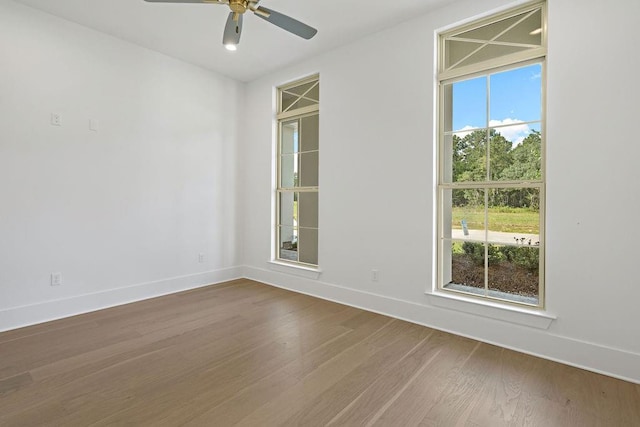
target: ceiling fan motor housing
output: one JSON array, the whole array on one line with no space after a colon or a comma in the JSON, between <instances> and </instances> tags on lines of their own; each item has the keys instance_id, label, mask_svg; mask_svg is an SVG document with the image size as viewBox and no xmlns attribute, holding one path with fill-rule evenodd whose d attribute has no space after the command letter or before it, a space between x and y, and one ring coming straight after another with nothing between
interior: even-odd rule
<instances>
[{"instance_id":1,"label":"ceiling fan motor housing","mask_svg":"<svg viewBox=\"0 0 640 427\"><path fill-rule=\"evenodd\" d=\"M246 11L248 7L248 1L246 0L230 0L229 2L229 6L231 10L235 13L244 14Z\"/></svg>"}]
</instances>

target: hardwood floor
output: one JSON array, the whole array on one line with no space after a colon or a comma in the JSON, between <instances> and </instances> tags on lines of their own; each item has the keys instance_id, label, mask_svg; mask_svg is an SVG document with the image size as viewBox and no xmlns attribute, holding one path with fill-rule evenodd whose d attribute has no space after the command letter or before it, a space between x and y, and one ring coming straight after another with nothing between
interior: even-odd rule
<instances>
[{"instance_id":1,"label":"hardwood floor","mask_svg":"<svg viewBox=\"0 0 640 427\"><path fill-rule=\"evenodd\" d=\"M400 426L640 426L640 386L398 320L245 280L237 281L145 301L0 334L0 426L89 426L123 425L138 426L269 426L273 425Z\"/></svg>"}]
</instances>

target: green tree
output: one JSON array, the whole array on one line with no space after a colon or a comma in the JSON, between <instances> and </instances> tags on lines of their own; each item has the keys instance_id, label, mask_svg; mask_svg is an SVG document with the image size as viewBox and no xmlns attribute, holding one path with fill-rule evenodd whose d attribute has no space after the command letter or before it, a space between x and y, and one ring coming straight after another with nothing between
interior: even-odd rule
<instances>
[{"instance_id":1,"label":"green tree","mask_svg":"<svg viewBox=\"0 0 640 427\"><path fill-rule=\"evenodd\" d=\"M539 131L534 131L526 137L523 142L515 147L510 154L512 160L510 166L503 169L500 175L500 180L533 180L541 178L541 137Z\"/></svg>"},{"instance_id":2,"label":"green tree","mask_svg":"<svg viewBox=\"0 0 640 427\"><path fill-rule=\"evenodd\" d=\"M482 181L486 180L486 131L482 130L478 130L472 132L461 138L456 135L453 136L453 178L454 182L472 181ZM476 204L481 201L477 200L478 191L472 190L468 191L467 190L455 192L453 204L457 206L462 206L471 203Z\"/></svg>"},{"instance_id":3,"label":"green tree","mask_svg":"<svg viewBox=\"0 0 640 427\"><path fill-rule=\"evenodd\" d=\"M504 170L509 168L512 163L512 142L508 140L498 132L494 130L491 130L490 137L490 174L492 180L498 180Z\"/></svg>"},{"instance_id":4,"label":"green tree","mask_svg":"<svg viewBox=\"0 0 640 427\"><path fill-rule=\"evenodd\" d=\"M533 131L524 140L511 151L510 155L512 159L511 164L501 172L500 179L513 181L522 180L536 180L541 178L541 164L542 160L541 151L541 134L537 131ZM533 189L515 189L508 191L508 200L504 201L510 206L515 207L526 207L538 210L540 202L539 197L539 192Z\"/></svg>"},{"instance_id":5,"label":"green tree","mask_svg":"<svg viewBox=\"0 0 640 427\"><path fill-rule=\"evenodd\" d=\"M541 179L541 136L539 131L532 131L521 143L514 146L513 142L508 140L496 130L492 129L489 133L489 166L487 162L487 130L479 130L471 132L462 138L456 135L453 136L453 182L474 181L485 181L487 177L487 167L489 167L491 179L506 181L533 180ZM533 209L539 209L539 192L534 189L510 189L490 192L489 201L492 206L526 207ZM478 199L480 193L476 190L464 190L455 192L453 206L461 206L476 205L484 202Z\"/></svg>"}]
</instances>

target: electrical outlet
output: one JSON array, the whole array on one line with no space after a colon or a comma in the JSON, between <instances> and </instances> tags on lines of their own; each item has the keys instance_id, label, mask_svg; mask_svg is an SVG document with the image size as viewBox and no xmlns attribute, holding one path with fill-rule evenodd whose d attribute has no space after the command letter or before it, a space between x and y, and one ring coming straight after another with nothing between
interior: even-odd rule
<instances>
[{"instance_id":1,"label":"electrical outlet","mask_svg":"<svg viewBox=\"0 0 640 427\"><path fill-rule=\"evenodd\" d=\"M61 126L61 115L57 113L52 113L51 116L51 125L54 126Z\"/></svg>"},{"instance_id":2,"label":"electrical outlet","mask_svg":"<svg viewBox=\"0 0 640 427\"><path fill-rule=\"evenodd\" d=\"M95 119L90 119L89 122L89 129L92 131L97 132L99 129L99 121Z\"/></svg>"},{"instance_id":3,"label":"electrical outlet","mask_svg":"<svg viewBox=\"0 0 640 427\"><path fill-rule=\"evenodd\" d=\"M60 273L52 273L51 276L51 283L50 281L51 286L58 286L62 284L62 274Z\"/></svg>"},{"instance_id":4,"label":"electrical outlet","mask_svg":"<svg viewBox=\"0 0 640 427\"><path fill-rule=\"evenodd\" d=\"M372 269L371 272L371 280L374 282L378 282L379 280L379 271L376 269Z\"/></svg>"},{"instance_id":5,"label":"electrical outlet","mask_svg":"<svg viewBox=\"0 0 640 427\"><path fill-rule=\"evenodd\" d=\"M204 253L200 253L198 256L198 262L200 263L204 263Z\"/></svg>"}]
</instances>

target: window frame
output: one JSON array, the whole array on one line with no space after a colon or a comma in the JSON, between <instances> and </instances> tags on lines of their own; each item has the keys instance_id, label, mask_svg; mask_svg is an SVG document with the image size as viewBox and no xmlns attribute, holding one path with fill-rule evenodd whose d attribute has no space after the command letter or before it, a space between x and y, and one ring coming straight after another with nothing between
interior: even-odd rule
<instances>
[{"instance_id":1,"label":"window frame","mask_svg":"<svg viewBox=\"0 0 640 427\"><path fill-rule=\"evenodd\" d=\"M546 88L547 64L547 10L545 1L538 1L504 11L436 34L437 39L436 102L436 197L435 228L436 234L435 281L432 291L455 297L462 297L473 302L540 311L544 310L546 305L545 290L545 257L546 241L545 237L546 149L546 104L547 92ZM446 130L446 86L458 82L486 76L489 80L491 75L527 66L534 64L541 64L541 106L540 119L541 157L540 180L493 181L488 177L483 181L445 182L446 164L450 159L445 158L447 151L446 137L457 129ZM445 214L445 207L444 195L446 190L473 189L488 191L504 188L535 188L539 190L540 203L539 208L539 261L538 304L533 304L521 302L489 295L487 279L487 234L489 225L486 214L488 207L485 195L485 295L480 295L445 287L444 278L446 268L444 263L451 260L451 253L445 254L445 220L451 216ZM446 40L453 35L480 28L517 15L538 10L541 10L541 46L519 52L493 58L457 68L445 69L446 49ZM486 126L478 129L487 131L487 138L491 130L497 128L490 126L490 92L485 95L487 107ZM537 123L539 121L523 122L524 124ZM491 159L487 159L488 166Z\"/></svg>"},{"instance_id":2,"label":"window frame","mask_svg":"<svg viewBox=\"0 0 640 427\"><path fill-rule=\"evenodd\" d=\"M283 125L294 120L300 121L308 117L317 116L319 121L319 99L312 105L296 108L292 108L297 101L295 101L288 107L283 110L282 96L289 89L316 82L309 90L299 96L302 100L309 91L320 84L319 74L311 76L282 85L276 88L277 103L276 124L277 128L276 155L275 211L275 225L274 254L272 258L274 262L305 269L319 270L319 259L316 264L300 261L300 253L297 254L298 260L285 259L280 256L281 230L281 195L287 193L315 193L319 196L319 182L314 186L304 186L282 187L282 149ZM319 248L319 222L317 227L301 227L298 222L298 226L294 226L298 231L302 228L318 230L316 253L317 255ZM304 153L318 152L318 158L320 151L318 134L318 148ZM300 156L303 152L299 150L290 154ZM318 162L318 176L319 174L319 160ZM319 216L319 211L315 214Z\"/></svg>"}]
</instances>

